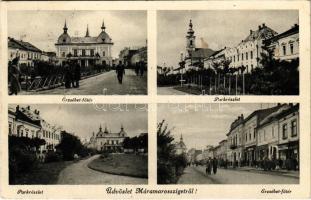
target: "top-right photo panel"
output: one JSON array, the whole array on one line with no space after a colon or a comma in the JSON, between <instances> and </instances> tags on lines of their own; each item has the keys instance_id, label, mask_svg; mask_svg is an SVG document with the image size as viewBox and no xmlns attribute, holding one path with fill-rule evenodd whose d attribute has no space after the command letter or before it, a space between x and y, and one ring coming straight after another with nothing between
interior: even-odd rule
<instances>
[{"instance_id":1,"label":"top-right photo panel","mask_svg":"<svg viewBox=\"0 0 311 200\"><path fill-rule=\"evenodd\" d=\"M213 10L199 11L181 10L175 11L168 10L157 12L157 86L159 95L299 95L299 10Z\"/></svg>"}]
</instances>

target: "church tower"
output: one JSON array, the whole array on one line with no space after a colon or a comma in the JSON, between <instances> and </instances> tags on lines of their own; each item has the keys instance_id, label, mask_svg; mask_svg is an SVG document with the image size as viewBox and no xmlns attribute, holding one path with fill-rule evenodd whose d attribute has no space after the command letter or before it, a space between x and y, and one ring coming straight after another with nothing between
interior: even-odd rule
<instances>
[{"instance_id":1,"label":"church tower","mask_svg":"<svg viewBox=\"0 0 311 200\"><path fill-rule=\"evenodd\" d=\"M195 49L195 40L196 36L194 34L193 26L192 21L190 18L189 28L187 32L187 33L186 37L187 41L186 49L189 54L190 51L194 51Z\"/></svg>"},{"instance_id":2,"label":"church tower","mask_svg":"<svg viewBox=\"0 0 311 200\"><path fill-rule=\"evenodd\" d=\"M89 29L87 24L87 28L85 37L90 37L89 34Z\"/></svg>"}]
</instances>

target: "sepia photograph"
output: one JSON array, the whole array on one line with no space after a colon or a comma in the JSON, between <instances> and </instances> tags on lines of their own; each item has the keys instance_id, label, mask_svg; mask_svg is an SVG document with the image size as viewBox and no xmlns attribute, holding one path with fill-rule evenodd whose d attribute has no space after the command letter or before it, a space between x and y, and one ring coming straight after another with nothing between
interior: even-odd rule
<instances>
[{"instance_id":1,"label":"sepia photograph","mask_svg":"<svg viewBox=\"0 0 311 200\"><path fill-rule=\"evenodd\" d=\"M22 105L10 104L8 109L9 185L85 185L91 184L114 185L123 185L128 184L132 185L143 184L148 184L148 116L147 112L148 106L145 104L79 104L24 104Z\"/></svg>"},{"instance_id":2,"label":"sepia photograph","mask_svg":"<svg viewBox=\"0 0 311 200\"><path fill-rule=\"evenodd\" d=\"M299 184L300 177L299 140L300 135L299 120L299 103L231 103L213 104L158 104L157 145L157 184Z\"/></svg>"},{"instance_id":3,"label":"sepia photograph","mask_svg":"<svg viewBox=\"0 0 311 200\"><path fill-rule=\"evenodd\" d=\"M209 10L205 11L187 10L157 11L157 78L158 94L163 95L299 95L299 16L298 10Z\"/></svg>"},{"instance_id":4,"label":"sepia photograph","mask_svg":"<svg viewBox=\"0 0 311 200\"><path fill-rule=\"evenodd\" d=\"M147 54L147 11L82 11L74 10L70 11L24 10L8 11L8 89L9 95L85 95L147 95L147 71L148 67Z\"/></svg>"}]
</instances>

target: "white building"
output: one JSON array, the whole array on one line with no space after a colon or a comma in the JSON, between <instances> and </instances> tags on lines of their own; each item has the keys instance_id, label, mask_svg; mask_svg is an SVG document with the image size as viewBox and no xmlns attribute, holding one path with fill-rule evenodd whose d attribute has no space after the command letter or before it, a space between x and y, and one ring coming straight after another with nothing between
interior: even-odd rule
<instances>
[{"instance_id":1,"label":"white building","mask_svg":"<svg viewBox=\"0 0 311 200\"><path fill-rule=\"evenodd\" d=\"M67 26L65 21L64 29L63 27L64 32L59 36L56 44L55 45L57 50L56 53L57 58L60 63L69 60L76 60L82 67L86 67L98 64L103 65L107 65L112 66L112 60L111 49L113 44L112 40L106 31L106 26L105 28L104 21L101 27L101 31L98 36L92 37L90 36L88 26L84 37L72 37L69 35Z\"/></svg>"},{"instance_id":2,"label":"white building","mask_svg":"<svg viewBox=\"0 0 311 200\"><path fill-rule=\"evenodd\" d=\"M273 50L273 55L275 59L284 60L290 60L294 59L299 58L299 25L295 24L292 28L271 38L267 41L267 45Z\"/></svg>"},{"instance_id":3,"label":"white building","mask_svg":"<svg viewBox=\"0 0 311 200\"><path fill-rule=\"evenodd\" d=\"M175 151L175 152L177 155L186 154L187 150L187 148L184 142L183 143L183 138L181 134L180 141L176 143L174 147Z\"/></svg>"},{"instance_id":4,"label":"white building","mask_svg":"<svg viewBox=\"0 0 311 200\"><path fill-rule=\"evenodd\" d=\"M124 129L123 125L121 125L121 128L119 132L113 133L110 130L109 132L106 126L104 131L103 132L100 124L99 130L95 135L93 131L93 134L91 138L90 137L90 142L88 146L90 148L96 149L96 150L100 151L104 151L119 152L123 151L123 142L124 140L127 136L127 134Z\"/></svg>"}]
</instances>

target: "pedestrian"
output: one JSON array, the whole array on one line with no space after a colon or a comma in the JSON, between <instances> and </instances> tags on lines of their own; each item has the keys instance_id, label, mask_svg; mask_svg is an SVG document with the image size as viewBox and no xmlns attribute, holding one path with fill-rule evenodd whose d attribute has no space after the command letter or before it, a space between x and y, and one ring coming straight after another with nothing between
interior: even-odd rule
<instances>
[{"instance_id":1,"label":"pedestrian","mask_svg":"<svg viewBox=\"0 0 311 200\"><path fill-rule=\"evenodd\" d=\"M207 161L206 166L206 173L209 175L211 175L211 170L212 166L211 159L210 157Z\"/></svg>"},{"instance_id":2,"label":"pedestrian","mask_svg":"<svg viewBox=\"0 0 311 200\"><path fill-rule=\"evenodd\" d=\"M119 63L116 68L117 80L118 78L119 84L122 84L123 74L124 76L125 72L124 66L120 60Z\"/></svg>"},{"instance_id":3,"label":"pedestrian","mask_svg":"<svg viewBox=\"0 0 311 200\"><path fill-rule=\"evenodd\" d=\"M74 66L75 66L74 74L75 86L73 87L79 88L79 81L81 78L81 69L79 63L76 62Z\"/></svg>"},{"instance_id":4,"label":"pedestrian","mask_svg":"<svg viewBox=\"0 0 311 200\"><path fill-rule=\"evenodd\" d=\"M140 60L139 65L140 76L143 76L144 72L144 63L145 62L141 61Z\"/></svg>"},{"instance_id":5,"label":"pedestrian","mask_svg":"<svg viewBox=\"0 0 311 200\"><path fill-rule=\"evenodd\" d=\"M17 66L18 65L19 57L16 57L13 61L9 63L9 68L8 73L9 71L9 77L11 88L11 93L10 91L9 95L15 94L16 95L21 91L21 87L19 79L20 73L20 71Z\"/></svg>"},{"instance_id":6,"label":"pedestrian","mask_svg":"<svg viewBox=\"0 0 311 200\"><path fill-rule=\"evenodd\" d=\"M135 70L136 76L139 76L139 62L136 62L135 65Z\"/></svg>"},{"instance_id":7,"label":"pedestrian","mask_svg":"<svg viewBox=\"0 0 311 200\"><path fill-rule=\"evenodd\" d=\"M70 67L66 61L64 64L64 70L65 68L64 74L65 72L64 76L65 82L65 88L70 88L71 86L71 74Z\"/></svg>"},{"instance_id":8,"label":"pedestrian","mask_svg":"<svg viewBox=\"0 0 311 200\"><path fill-rule=\"evenodd\" d=\"M218 173L217 172L218 161L217 158L214 157L212 161L213 171L214 174Z\"/></svg>"}]
</instances>

